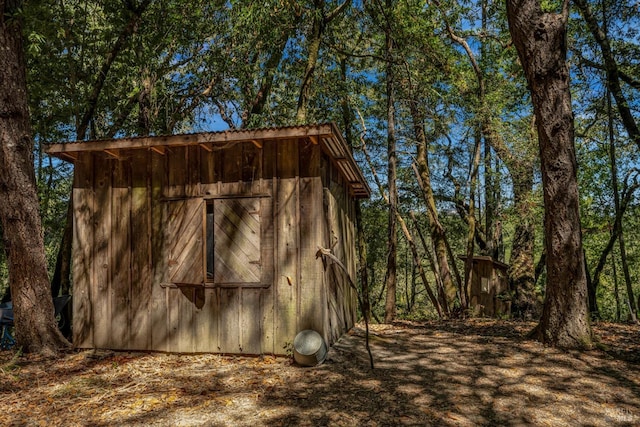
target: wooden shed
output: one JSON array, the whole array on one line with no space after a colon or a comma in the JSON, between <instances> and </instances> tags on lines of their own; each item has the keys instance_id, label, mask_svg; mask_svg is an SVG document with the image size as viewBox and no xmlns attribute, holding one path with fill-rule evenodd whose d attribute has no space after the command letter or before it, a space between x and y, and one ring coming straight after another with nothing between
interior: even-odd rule
<instances>
[{"instance_id":1,"label":"wooden shed","mask_svg":"<svg viewBox=\"0 0 640 427\"><path fill-rule=\"evenodd\" d=\"M491 317L506 316L510 315L510 307L511 305L507 273L509 266L488 256L473 256L473 262L471 286L469 290L469 308L474 316L482 316ZM467 257L462 254L459 258L466 261Z\"/></svg>"},{"instance_id":2,"label":"wooden shed","mask_svg":"<svg viewBox=\"0 0 640 427\"><path fill-rule=\"evenodd\" d=\"M286 354L298 332L310 328L320 333L329 345L354 324L356 315L356 295L347 282L347 275L325 268L316 255L319 248L331 249L355 282L356 263L354 211L356 199L369 197L370 190L335 124L144 137L52 144L46 152L75 164L73 192L74 235L73 246L73 343L78 348L260 354Z\"/></svg>"}]
</instances>

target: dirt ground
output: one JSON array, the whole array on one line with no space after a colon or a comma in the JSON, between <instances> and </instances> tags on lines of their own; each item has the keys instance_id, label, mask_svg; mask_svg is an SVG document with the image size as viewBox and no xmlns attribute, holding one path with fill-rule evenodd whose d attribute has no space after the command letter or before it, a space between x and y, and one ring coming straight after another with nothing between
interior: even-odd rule
<instances>
[{"instance_id":1,"label":"dirt ground","mask_svg":"<svg viewBox=\"0 0 640 427\"><path fill-rule=\"evenodd\" d=\"M601 349L584 352L566 352L545 347L524 337L534 324L509 321L473 320L371 326L371 341L375 370L370 369L362 325L355 328L331 348L324 364L310 368L298 367L285 357L236 357L213 355L180 355L95 351L71 352L60 360L46 360L31 356L12 360L13 352L0 352L0 424L15 426L308 426L393 426L397 425L444 426L544 426L640 426L640 326L599 324L595 328L601 339Z\"/></svg>"}]
</instances>

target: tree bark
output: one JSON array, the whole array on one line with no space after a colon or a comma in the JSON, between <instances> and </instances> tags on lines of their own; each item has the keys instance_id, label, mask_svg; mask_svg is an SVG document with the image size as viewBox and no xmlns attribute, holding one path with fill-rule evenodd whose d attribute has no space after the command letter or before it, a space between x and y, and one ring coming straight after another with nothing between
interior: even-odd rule
<instances>
[{"instance_id":1,"label":"tree bark","mask_svg":"<svg viewBox=\"0 0 640 427\"><path fill-rule=\"evenodd\" d=\"M468 228L465 252L466 255L464 269L464 285L461 291L462 310L467 310L466 298L462 298L463 295L469 295L473 279L474 238L476 234L476 226L475 207L476 203L475 199L477 178L480 160L481 133L478 128L475 138L475 145L473 155L470 166L469 189L469 195Z\"/></svg>"},{"instance_id":2,"label":"tree bark","mask_svg":"<svg viewBox=\"0 0 640 427\"><path fill-rule=\"evenodd\" d=\"M315 69L319 58L320 48L323 36L327 25L341 13L344 9L350 5L351 0L346 0L335 8L331 13L325 14L324 8L325 4L325 0L314 0L313 22L309 38L309 45L307 61L304 74L299 93L296 114L296 123L304 125L307 121L307 114L309 102L311 98L311 89L313 82Z\"/></svg>"},{"instance_id":3,"label":"tree bark","mask_svg":"<svg viewBox=\"0 0 640 427\"><path fill-rule=\"evenodd\" d=\"M0 0L0 201L0 218L2 222L4 245L8 261L9 279L13 301L16 338L18 344L25 352L38 352L54 356L60 349L69 345L58 329L55 321L46 261L38 198L36 189L32 139L27 101L26 70L22 37L22 27L19 15L22 1Z\"/></svg>"},{"instance_id":4,"label":"tree bark","mask_svg":"<svg viewBox=\"0 0 640 427\"><path fill-rule=\"evenodd\" d=\"M396 184L397 162L395 127L395 96L392 56L394 45L389 21L387 23L385 33L386 47L385 45L387 62L386 69L387 117L388 122L387 137L388 171L387 169L389 200L388 225L388 243L387 266L385 281L387 290L385 304L385 323L391 323L396 318L396 297L397 275L396 255L397 249L397 227L396 214L398 207L398 198ZM386 1L387 10L391 9L391 0Z\"/></svg>"},{"instance_id":5,"label":"tree bark","mask_svg":"<svg viewBox=\"0 0 640 427\"><path fill-rule=\"evenodd\" d=\"M534 162L532 156L520 154L516 156L506 145L503 139L490 125L489 121L485 120L483 134L498 156L508 169L512 181L512 185L514 209L517 213L519 220L515 226L508 272L510 286L514 293L512 309L512 315L524 319L538 319L540 314L540 307L535 290L534 244L535 238L535 227L533 219L533 213L534 203L532 197L534 182Z\"/></svg>"},{"instance_id":6,"label":"tree bark","mask_svg":"<svg viewBox=\"0 0 640 427\"><path fill-rule=\"evenodd\" d=\"M410 101L410 105L413 123L414 134L418 142L416 160L416 166L419 179L419 183L427 208L427 218L429 225L430 234L435 250L435 255L437 262L437 270L436 279L440 286L437 287L441 302L444 312L448 314L455 301L456 291L456 285L453 280L447 254L447 247L445 231L439 220L436 203L431 184L431 177L428 160L428 149L426 136L424 132L422 116L414 102Z\"/></svg>"},{"instance_id":7,"label":"tree bark","mask_svg":"<svg viewBox=\"0 0 640 427\"><path fill-rule=\"evenodd\" d=\"M538 134L543 186L545 213L545 242L547 254L547 285L542 317L533 335L546 344L566 348L583 348L592 346L592 333L588 314L586 274L582 247L574 136L574 126L569 83L569 74L566 62L566 35L569 10L569 1L565 0L561 13L543 12L537 0L507 0L507 14L510 32L524 70L532 98Z\"/></svg>"},{"instance_id":8,"label":"tree bark","mask_svg":"<svg viewBox=\"0 0 640 427\"><path fill-rule=\"evenodd\" d=\"M540 305L536 296L535 287L534 254L535 228L532 218L532 208L531 195L533 187L533 169L527 166L525 173L512 173L514 197L514 206L520 220L515 226L508 275L511 287L514 291L513 306L512 314L525 320L538 319L540 314Z\"/></svg>"}]
</instances>

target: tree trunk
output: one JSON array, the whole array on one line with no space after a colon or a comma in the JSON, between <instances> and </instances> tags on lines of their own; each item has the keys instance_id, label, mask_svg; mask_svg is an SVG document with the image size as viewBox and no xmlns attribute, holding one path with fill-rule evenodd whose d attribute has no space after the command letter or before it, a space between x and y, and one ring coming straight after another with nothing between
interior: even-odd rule
<instances>
[{"instance_id":1,"label":"tree trunk","mask_svg":"<svg viewBox=\"0 0 640 427\"><path fill-rule=\"evenodd\" d=\"M311 97L311 88L313 81L315 70L319 56L321 42L326 24L324 14L324 0L315 0L312 12L312 23L311 30L307 37L309 43L307 61L303 78L301 84L297 103L296 120L296 124L304 124L307 120L307 112L309 101Z\"/></svg>"},{"instance_id":2,"label":"tree trunk","mask_svg":"<svg viewBox=\"0 0 640 427\"><path fill-rule=\"evenodd\" d=\"M69 345L58 329L55 320L44 248L44 242L36 187L29 113L27 104L26 73L20 17L21 1L0 0L0 201L0 216L9 271L9 279L14 306L14 317L17 344L25 351L54 355L62 348Z\"/></svg>"},{"instance_id":3,"label":"tree trunk","mask_svg":"<svg viewBox=\"0 0 640 427\"><path fill-rule=\"evenodd\" d=\"M545 212L545 242L547 254L547 288L542 317L534 333L538 339L549 345L567 348L592 347L592 333L588 314L586 274L582 247L574 137L574 126L571 105L568 68L566 62L566 34L569 11L569 1L565 0L561 14L543 12L537 0L507 0L507 13L510 31L528 82L532 98L538 134L542 174Z\"/></svg>"},{"instance_id":4,"label":"tree trunk","mask_svg":"<svg viewBox=\"0 0 640 427\"><path fill-rule=\"evenodd\" d=\"M619 233L618 240L622 266L628 295L630 315L630 320L637 324L637 309L636 302L634 297L631 278L627 260L622 223L623 217L627 206L626 199L621 206L618 184L618 175L616 149L614 134L614 119L612 111L611 90L607 89L607 102L609 141L609 149L612 185L614 196L615 217L614 232ZM617 278L614 277L616 288L616 306L619 319L619 306L617 284ZM630 190L626 195L627 197L633 192ZM615 261L613 261L614 267L614 276L615 274Z\"/></svg>"},{"instance_id":5,"label":"tree trunk","mask_svg":"<svg viewBox=\"0 0 640 427\"><path fill-rule=\"evenodd\" d=\"M539 319L540 309L535 290L536 276L535 278L534 255L535 228L533 218L533 212L534 204L532 198L534 179L534 161L531 155L521 153L517 156L507 147L502 138L491 125L491 121L485 120L483 124L483 135L508 169L512 182L514 209L517 213L519 220L515 226L508 275L511 289L515 292L513 300L512 313L517 317L524 319Z\"/></svg>"},{"instance_id":6,"label":"tree trunk","mask_svg":"<svg viewBox=\"0 0 640 427\"><path fill-rule=\"evenodd\" d=\"M533 185L533 171L530 167L520 173L511 173L513 182L514 204L519 220L515 226L508 275L514 294L512 311L515 316L526 320L539 319L540 309L535 290L534 257L534 225L531 212L533 205L530 201Z\"/></svg>"},{"instance_id":7,"label":"tree trunk","mask_svg":"<svg viewBox=\"0 0 640 427\"><path fill-rule=\"evenodd\" d=\"M619 322L621 318L621 307L619 293L619 289L617 273L616 261L615 256L615 252L612 252L612 272L614 284L614 295L616 306L616 315L614 321Z\"/></svg>"},{"instance_id":8,"label":"tree trunk","mask_svg":"<svg viewBox=\"0 0 640 427\"><path fill-rule=\"evenodd\" d=\"M427 218L429 226L430 235L435 249L435 255L437 262L437 267L434 272L437 282L441 285L437 287L439 295L442 295L441 301L442 307L446 315L450 313L449 308L453 306L455 300L456 290L456 285L453 280L447 254L447 247L445 231L439 220L435 199L431 184L431 178L428 161L428 149L426 136L424 132L422 116L418 110L414 102L410 102L414 133L418 143L417 149L416 164L419 179L419 183L427 208Z\"/></svg>"},{"instance_id":9,"label":"tree trunk","mask_svg":"<svg viewBox=\"0 0 640 427\"><path fill-rule=\"evenodd\" d=\"M307 115L308 107L311 96L311 89L313 82L314 74L318 59L322 40L327 25L334 19L347 7L351 4L351 0L346 0L327 15L324 11L325 0L314 0L314 7L312 20L313 20L311 31L308 37L309 43L307 62L298 98L296 117L296 123L301 124L305 124L308 120Z\"/></svg>"},{"instance_id":10,"label":"tree trunk","mask_svg":"<svg viewBox=\"0 0 640 427\"><path fill-rule=\"evenodd\" d=\"M386 77L388 133L387 138L388 168L387 174L388 182L389 201L388 224L388 241L387 270L385 279L387 292L386 291L385 310L385 323L391 323L396 318L397 254L397 227L396 212L398 208L398 198L396 184L397 155L396 151L394 89L393 65L391 59L393 44L389 26L387 26L386 43L387 64Z\"/></svg>"},{"instance_id":11,"label":"tree trunk","mask_svg":"<svg viewBox=\"0 0 640 427\"><path fill-rule=\"evenodd\" d=\"M634 141L640 148L640 131L634 117L629 103L623 93L620 83L620 74L614 53L611 48L606 30L606 24L603 29L599 27L596 17L593 14L589 5L586 0L575 0L575 4L578 6L589 29L600 48L606 71L607 77L607 85L608 89L615 99L619 114L623 124L631 140Z\"/></svg>"},{"instance_id":12,"label":"tree trunk","mask_svg":"<svg viewBox=\"0 0 640 427\"><path fill-rule=\"evenodd\" d=\"M473 267L474 245L474 239L476 234L475 199L477 178L480 160L481 133L478 129L476 133L474 151L470 166L469 194L468 229L466 247L465 254L466 252L464 275L464 285L461 291L462 310L466 310L468 306L466 303L466 295L469 295L473 279Z\"/></svg>"}]
</instances>

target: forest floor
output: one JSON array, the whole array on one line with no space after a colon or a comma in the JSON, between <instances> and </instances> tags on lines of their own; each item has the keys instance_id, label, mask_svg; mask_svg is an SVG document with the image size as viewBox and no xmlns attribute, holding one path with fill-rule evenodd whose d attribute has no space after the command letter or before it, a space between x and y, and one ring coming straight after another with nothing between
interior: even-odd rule
<instances>
[{"instance_id":1,"label":"forest floor","mask_svg":"<svg viewBox=\"0 0 640 427\"><path fill-rule=\"evenodd\" d=\"M0 425L92 426L388 426L403 425L472 426L520 426L524 425L575 426L623 426L640 425L640 326L600 323L593 327L600 337L599 349L590 351L560 351L524 338L534 324L513 321L467 320L436 322L401 322L391 325L372 325L370 337L375 370L370 369L362 324L342 337L329 351L325 363L311 368L298 367L287 357L238 357L214 355L181 355L96 351L74 351L55 361L0 351Z\"/></svg>"}]
</instances>

